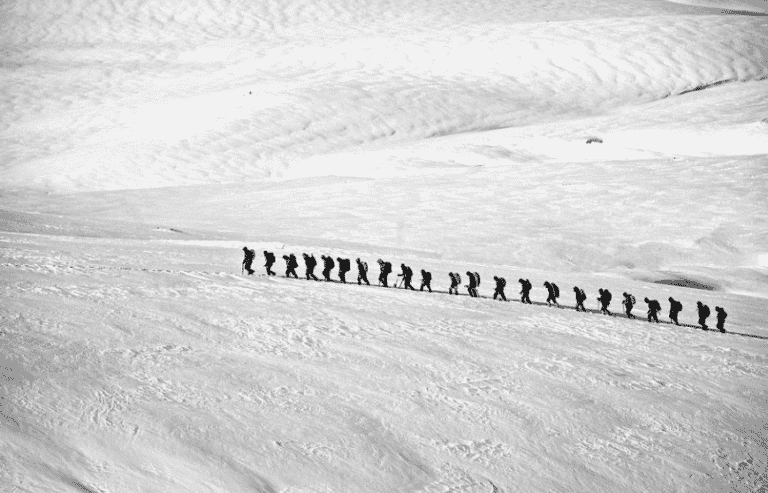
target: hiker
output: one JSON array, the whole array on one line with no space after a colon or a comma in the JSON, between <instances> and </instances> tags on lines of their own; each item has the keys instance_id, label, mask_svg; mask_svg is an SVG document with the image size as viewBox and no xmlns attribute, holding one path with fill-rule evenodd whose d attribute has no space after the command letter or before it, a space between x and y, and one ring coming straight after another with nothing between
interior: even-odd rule
<instances>
[{"instance_id":1,"label":"hiker","mask_svg":"<svg viewBox=\"0 0 768 493\"><path fill-rule=\"evenodd\" d=\"M358 269L358 277L357 281L360 286L362 280L366 285L370 285L370 284L367 278L368 265L367 262L363 261L359 258L357 258L356 261Z\"/></svg>"},{"instance_id":2,"label":"hiker","mask_svg":"<svg viewBox=\"0 0 768 493\"><path fill-rule=\"evenodd\" d=\"M584 306L584 302L587 298L587 297L583 289L579 288L578 286L574 286L573 290L575 294L576 304L576 311L582 311L587 312Z\"/></svg>"},{"instance_id":3,"label":"hiker","mask_svg":"<svg viewBox=\"0 0 768 493\"><path fill-rule=\"evenodd\" d=\"M432 292L431 288L431 284L432 274L428 272L423 269L421 269L422 280L421 282L420 291L422 291L426 287L430 293Z\"/></svg>"},{"instance_id":4,"label":"hiker","mask_svg":"<svg viewBox=\"0 0 768 493\"><path fill-rule=\"evenodd\" d=\"M346 283L345 277L347 272L351 269L350 264L350 260L348 259L337 257L337 259L339 270L338 272L339 278L342 283Z\"/></svg>"},{"instance_id":5,"label":"hiker","mask_svg":"<svg viewBox=\"0 0 768 493\"><path fill-rule=\"evenodd\" d=\"M275 262L275 257L273 253L265 250L263 253L266 261L265 265L267 274L271 276L275 276L276 275L271 269L272 266Z\"/></svg>"},{"instance_id":6,"label":"hiker","mask_svg":"<svg viewBox=\"0 0 768 493\"><path fill-rule=\"evenodd\" d=\"M251 268L255 255L255 251L244 246L243 248L244 254L244 258L242 262L242 268L249 273L247 275L253 275L255 271Z\"/></svg>"},{"instance_id":7,"label":"hiker","mask_svg":"<svg viewBox=\"0 0 768 493\"><path fill-rule=\"evenodd\" d=\"M283 259L285 260L286 264L286 271L285 275L288 279L292 274L294 278L298 278L294 268L298 267L298 263L295 255L291 253L290 255L283 255Z\"/></svg>"},{"instance_id":8,"label":"hiker","mask_svg":"<svg viewBox=\"0 0 768 493\"><path fill-rule=\"evenodd\" d=\"M314 275L313 271L317 264L317 260L315 259L314 255L309 255L305 253L303 255L306 267L306 279L308 280L312 279L316 281L319 279Z\"/></svg>"},{"instance_id":9,"label":"hiker","mask_svg":"<svg viewBox=\"0 0 768 493\"><path fill-rule=\"evenodd\" d=\"M506 280L502 277L494 276L494 281L496 282L496 286L495 291L493 297L494 301L498 297L499 295L502 301L507 301L504 293L504 289L506 285Z\"/></svg>"},{"instance_id":10,"label":"hiker","mask_svg":"<svg viewBox=\"0 0 768 493\"><path fill-rule=\"evenodd\" d=\"M698 316L699 318L698 322L701 326L703 330L708 330L708 327L706 323L706 319L710 314L710 310L708 306L699 301L698 300L697 305Z\"/></svg>"},{"instance_id":11,"label":"hiker","mask_svg":"<svg viewBox=\"0 0 768 493\"><path fill-rule=\"evenodd\" d=\"M723 333L727 332L724 328L724 323L727 316L727 314L724 309L716 305L715 310L717 313L717 323L716 327Z\"/></svg>"},{"instance_id":12,"label":"hiker","mask_svg":"<svg viewBox=\"0 0 768 493\"><path fill-rule=\"evenodd\" d=\"M520 278L519 282L521 285L521 302L523 303L532 304L529 295L531 288L532 290L532 285L528 279L524 279Z\"/></svg>"},{"instance_id":13,"label":"hiker","mask_svg":"<svg viewBox=\"0 0 768 493\"><path fill-rule=\"evenodd\" d=\"M669 318L676 324L674 325L679 325L678 318L678 313L683 310L683 306L681 303L670 296L668 300L670 304Z\"/></svg>"},{"instance_id":14,"label":"hiker","mask_svg":"<svg viewBox=\"0 0 768 493\"><path fill-rule=\"evenodd\" d=\"M386 288L388 286L387 275L392 272L392 267L390 262L386 262L379 258L377 261L380 267L379 284Z\"/></svg>"},{"instance_id":15,"label":"hiker","mask_svg":"<svg viewBox=\"0 0 768 493\"><path fill-rule=\"evenodd\" d=\"M625 308L625 312L628 318L632 319L636 318L631 312L633 308L636 303L636 298L631 294L626 293L628 292L623 292L622 294L624 298L622 302Z\"/></svg>"},{"instance_id":16,"label":"hiker","mask_svg":"<svg viewBox=\"0 0 768 493\"><path fill-rule=\"evenodd\" d=\"M608 289L602 289L602 288L598 290L600 295L597 299L601 305L600 312L607 315L612 315L608 309L612 298L612 295Z\"/></svg>"},{"instance_id":17,"label":"hiker","mask_svg":"<svg viewBox=\"0 0 768 493\"><path fill-rule=\"evenodd\" d=\"M325 255L321 255L321 259L323 260L324 264L324 268L322 274L326 282L331 282L330 274L335 265L333 258Z\"/></svg>"},{"instance_id":18,"label":"hiker","mask_svg":"<svg viewBox=\"0 0 768 493\"><path fill-rule=\"evenodd\" d=\"M466 285L468 292L471 297L478 297L477 288L479 285L479 274L467 271L466 273L469 279L468 283L470 284Z\"/></svg>"},{"instance_id":19,"label":"hiker","mask_svg":"<svg viewBox=\"0 0 768 493\"><path fill-rule=\"evenodd\" d=\"M547 281L543 283L547 289L548 293L548 297L546 301L548 306L551 306L551 303L553 303L559 307L560 306L556 299L559 297L559 289L556 284L551 283Z\"/></svg>"},{"instance_id":20,"label":"hiker","mask_svg":"<svg viewBox=\"0 0 768 493\"><path fill-rule=\"evenodd\" d=\"M648 306L648 310L647 312L648 322L656 321L654 322L659 323L658 317L657 315L660 310L661 312L661 307L658 301L654 299L655 300L650 300L646 296L644 299Z\"/></svg>"},{"instance_id":21,"label":"hiker","mask_svg":"<svg viewBox=\"0 0 768 493\"><path fill-rule=\"evenodd\" d=\"M458 295L458 287L461 282L461 278L459 274L453 272L449 272L449 276L451 280L451 284L448 291L448 295L452 293Z\"/></svg>"},{"instance_id":22,"label":"hiker","mask_svg":"<svg viewBox=\"0 0 768 493\"><path fill-rule=\"evenodd\" d=\"M413 275L412 269L404 264L401 264L401 268L402 270L400 275L403 279L403 288L408 289L415 290L411 284L411 280Z\"/></svg>"}]
</instances>

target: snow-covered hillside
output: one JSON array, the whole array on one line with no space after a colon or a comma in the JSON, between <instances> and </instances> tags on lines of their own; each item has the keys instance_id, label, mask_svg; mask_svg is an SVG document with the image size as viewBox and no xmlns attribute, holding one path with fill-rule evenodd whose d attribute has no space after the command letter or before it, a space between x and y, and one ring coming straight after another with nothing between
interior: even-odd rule
<instances>
[{"instance_id":1,"label":"snow-covered hillside","mask_svg":"<svg viewBox=\"0 0 768 493\"><path fill-rule=\"evenodd\" d=\"M764 1L554 0L515 2L461 0L329 2L207 0L198 2L35 0L0 3L0 491L263 491L267 492L764 491L768 486L768 114L768 10ZM492 275L505 276L510 302L341 284L241 275L242 245L278 254L307 252L365 258L376 279L378 257L433 272L433 287L446 291L449 271L480 271L482 295L492 295ZM596 314L597 288L610 288L617 313L622 291L635 293L640 321ZM681 327L642 321L645 297L682 300ZM696 328L695 302L727 308L727 334ZM545 307L545 279L561 285L563 309ZM534 306L515 302L519 276L532 279ZM586 289L588 314L573 311L572 286Z\"/></svg>"}]
</instances>

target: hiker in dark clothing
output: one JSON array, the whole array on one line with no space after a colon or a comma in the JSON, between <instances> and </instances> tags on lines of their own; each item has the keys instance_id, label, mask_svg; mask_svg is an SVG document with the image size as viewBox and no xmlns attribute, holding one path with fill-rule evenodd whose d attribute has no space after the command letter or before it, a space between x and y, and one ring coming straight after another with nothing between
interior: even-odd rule
<instances>
[{"instance_id":1,"label":"hiker in dark clothing","mask_svg":"<svg viewBox=\"0 0 768 493\"><path fill-rule=\"evenodd\" d=\"M319 279L314 275L313 271L317 264L317 260L315 259L314 255L309 255L305 253L303 255L306 267L306 279L308 280L312 279L316 281Z\"/></svg>"},{"instance_id":2,"label":"hiker in dark clothing","mask_svg":"<svg viewBox=\"0 0 768 493\"><path fill-rule=\"evenodd\" d=\"M367 278L368 264L357 257L356 261L358 269L358 277L357 281L359 285L364 281L366 285L370 285L370 284Z\"/></svg>"},{"instance_id":3,"label":"hiker in dark clothing","mask_svg":"<svg viewBox=\"0 0 768 493\"><path fill-rule=\"evenodd\" d=\"M724 309L716 305L715 310L717 313L717 323L716 327L723 333L727 332L724 328L724 323L727 316L727 314Z\"/></svg>"},{"instance_id":4,"label":"hiker in dark clothing","mask_svg":"<svg viewBox=\"0 0 768 493\"><path fill-rule=\"evenodd\" d=\"M342 283L346 283L345 277L347 272L351 269L350 264L350 260L348 259L337 257L337 259L339 270L338 272L339 278Z\"/></svg>"},{"instance_id":5,"label":"hiker in dark clothing","mask_svg":"<svg viewBox=\"0 0 768 493\"><path fill-rule=\"evenodd\" d=\"M263 253L266 261L265 265L267 274L271 276L275 276L276 275L271 269L272 266L275 262L275 257L273 253L272 252L264 251Z\"/></svg>"},{"instance_id":6,"label":"hiker in dark clothing","mask_svg":"<svg viewBox=\"0 0 768 493\"><path fill-rule=\"evenodd\" d=\"M294 254L289 255L283 255L283 259L285 260L286 264L286 272L285 276L289 278L292 274L294 278L298 278L294 268L298 267L298 263L296 258Z\"/></svg>"},{"instance_id":7,"label":"hiker in dark clothing","mask_svg":"<svg viewBox=\"0 0 768 493\"><path fill-rule=\"evenodd\" d=\"M632 319L636 318L631 312L633 308L636 303L635 297L631 294L624 292L622 294L624 298L622 302L625 308L625 312L628 318L632 318Z\"/></svg>"},{"instance_id":8,"label":"hiker in dark clothing","mask_svg":"<svg viewBox=\"0 0 768 493\"><path fill-rule=\"evenodd\" d=\"M703 330L708 330L708 327L706 323L706 319L710 314L710 310L708 306L699 301L697 304L697 309L699 318L698 322L701 326Z\"/></svg>"},{"instance_id":9,"label":"hiker in dark clothing","mask_svg":"<svg viewBox=\"0 0 768 493\"><path fill-rule=\"evenodd\" d=\"M321 259L323 260L324 264L324 268L322 274L326 282L331 282L330 274L335 265L333 258L325 255L321 255Z\"/></svg>"},{"instance_id":10,"label":"hiker in dark clothing","mask_svg":"<svg viewBox=\"0 0 768 493\"><path fill-rule=\"evenodd\" d=\"M608 315L612 315L608 309L612 298L612 295L608 289L602 289L602 288L598 290L600 295L597 299L600 303L601 307L600 309L601 313Z\"/></svg>"},{"instance_id":11,"label":"hiker in dark clothing","mask_svg":"<svg viewBox=\"0 0 768 493\"><path fill-rule=\"evenodd\" d=\"M668 300L670 304L669 318L677 325L679 325L678 318L678 313L683 310L683 305L678 301L671 297L669 297Z\"/></svg>"},{"instance_id":12,"label":"hiker in dark clothing","mask_svg":"<svg viewBox=\"0 0 768 493\"><path fill-rule=\"evenodd\" d=\"M255 271L251 268L255 255L255 251L246 247L243 247L244 254L244 258L242 262L242 266L244 270L248 272L248 275L253 275Z\"/></svg>"},{"instance_id":13,"label":"hiker in dark clothing","mask_svg":"<svg viewBox=\"0 0 768 493\"><path fill-rule=\"evenodd\" d=\"M430 293L432 292L431 288L431 284L432 274L422 269L421 271L422 279L420 289L421 292L426 287Z\"/></svg>"},{"instance_id":14,"label":"hiker in dark clothing","mask_svg":"<svg viewBox=\"0 0 768 493\"><path fill-rule=\"evenodd\" d=\"M401 264L401 268L402 270L400 276L404 277L403 278L403 288L408 289L415 290L411 284L411 280L413 275L412 269L404 264Z\"/></svg>"},{"instance_id":15,"label":"hiker in dark clothing","mask_svg":"<svg viewBox=\"0 0 768 493\"><path fill-rule=\"evenodd\" d=\"M648 315L648 322L654 321L659 324L658 316L657 315L660 310L661 312L661 306L657 300L650 300L646 296L644 299L648 306L647 317Z\"/></svg>"},{"instance_id":16,"label":"hiker in dark clothing","mask_svg":"<svg viewBox=\"0 0 768 493\"><path fill-rule=\"evenodd\" d=\"M477 288L479 284L478 280L479 276L475 273L467 271L466 273L469 279L469 283L467 286L468 292L471 297L478 297Z\"/></svg>"},{"instance_id":17,"label":"hiker in dark clothing","mask_svg":"<svg viewBox=\"0 0 768 493\"><path fill-rule=\"evenodd\" d=\"M386 262L379 258L377 261L380 267L379 284L386 288L388 285L388 281L387 277L392 270L391 262Z\"/></svg>"},{"instance_id":18,"label":"hiker in dark clothing","mask_svg":"<svg viewBox=\"0 0 768 493\"><path fill-rule=\"evenodd\" d=\"M495 291L493 297L494 300L500 297L502 301L507 301L504 293L504 289L506 285L506 280L502 277L494 276L494 281L496 282L496 286Z\"/></svg>"},{"instance_id":19,"label":"hiker in dark clothing","mask_svg":"<svg viewBox=\"0 0 768 493\"><path fill-rule=\"evenodd\" d=\"M520 278L519 282L521 285L521 302L523 303L532 304L529 295L530 291L532 288L532 284L528 279L524 279Z\"/></svg>"},{"instance_id":20,"label":"hiker in dark clothing","mask_svg":"<svg viewBox=\"0 0 768 493\"><path fill-rule=\"evenodd\" d=\"M584 306L584 302L587 298L587 297L583 289L579 288L578 286L574 286L573 290L575 294L576 304L576 311L582 311L587 312Z\"/></svg>"},{"instance_id":21,"label":"hiker in dark clothing","mask_svg":"<svg viewBox=\"0 0 768 493\"><path fill-rule=\"evenodd\" d=\"M559 297L559 289L556 284L551 283L547 281L543 283L548 292L548 297L546 301L549 307L553 303L559 307L560 306L557 301L557 297Z\"/></svg>"},{"instance_id":22,"label":"hiker in dark clothing","mask_svg":"<svg viewBox=\"0 0 768 493\"><path fill-rule=\"evenodd\" d=\"M449 294L454 294L458 295L458 287L461 282L461 276L457 273L449 272L449 276L451 280L451 284L448 291Z\"/></svg>"}]
</instances>

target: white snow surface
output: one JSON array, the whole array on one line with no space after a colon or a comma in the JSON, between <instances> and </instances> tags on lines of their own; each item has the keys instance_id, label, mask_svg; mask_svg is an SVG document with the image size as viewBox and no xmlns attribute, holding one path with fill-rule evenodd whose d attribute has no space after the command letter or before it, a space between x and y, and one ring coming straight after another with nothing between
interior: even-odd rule
<instances>
[{"instance_id":1,"label":"white snow surface","mask_svg":"<svg viewBox=\"0 0 768 493\"><path fill-rule=\"evenodd\" d=\"M0 9L0 491L430 492L625 491L768 491L768 8L765 1L561 0L290 1L8 0ZM265 248L280 256L305 252L366 259L375 281L379 257L433 272L436 294L372 287L349 285L265 277L260 263ZM636 295L638 320L597 315L595 298L600 287L613 291L612 309L619 313L622 290ZM681 326L643 321L646 295L667 307L670 296L682 301ZM482 299L447 295L448 271L480 271ZM727 309L726 334L698 329L695 311L699 302ZM240 275L243 245L257 249L256 277ZM545 307L545 279L560 285L562 309ZM519 277L532 279L534 306L516 302ZM494 274L506 277L509 304L491 300ZM588 314L572 310L573 285L586 289Z\"/></svg>"}]
</instances>

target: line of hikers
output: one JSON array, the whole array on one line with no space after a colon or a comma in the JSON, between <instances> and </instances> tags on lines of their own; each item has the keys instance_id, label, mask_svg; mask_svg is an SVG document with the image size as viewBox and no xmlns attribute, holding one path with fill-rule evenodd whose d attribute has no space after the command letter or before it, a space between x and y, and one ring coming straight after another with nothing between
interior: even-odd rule
<instances>
[{"instance_id":1,"label":"line of hikers","mask_svg":"<svg viewBox=\"0 0 768 493\"><path fill-rule=\"evenodd\" d=\"M350 259L338 257L334 260L331 256L321 255L323 263L322 275L325 281L331 281L331 271L338 265L339 282L346 283L346 275L351 269ZM412 284L413 270L405 264L401 264L401 272L396 279L394 287L415 290ZM479 297L478 290L481 280L478 272L466 272L468 284L464 285L470 297ZM658 313L663 309L658 301L647 297L643 299L647 305L647 317L649 322L659 323ZM560 296L559 286L548 281L543 283L548 293L546 301L548 306L561 306L557 300ZM379 258L377 262L380 270L378 281L380 286L388 287L388 277L392 272L392 264ZM612 295L609 290L600 288L597 300L602 314L612 315L608 308L612 300ZM299 266L296 256L292 254L282 255L286 265L285 277L299 278L295 270ZM313 274L318 262L313 255L302 253L306 268L305 275L307 280L320 280ZM525 304L532 304L530 293L533 286L529 280L521 278L517 281L521 284L520 301ZM683 304L669 296L669 319L679 326L678 315L683 309ZM357 283L368 285L368 263L357 257L356 261L358 274ZM709 330L705 320L710 316L709 306L697 301L698 322L702 329ZM245 258L242 263L243 270L252 275L255 271L251 268L255 257L255 251L243 246ZM506 280L502 277L493 276L496 285L493 299L507 300L505 294ZM631 313L637 301L633 295L624 292L622 304L628 318L637 318ZM573 286L576 303L576 311L586 311L584 304L587 298L583 289ZM461 284L461 275L457 272L449 272L450 284L448 294L459 294L458 289ZM272 267L276 260L272 252L264 251L266 275L275 276ZM431 293L432 274L422 268L420 292L426 288ZM724 324L727 314L720 306L715 307L717 314L717 328L725 333Z\"/></svg>"}]
</instances>

